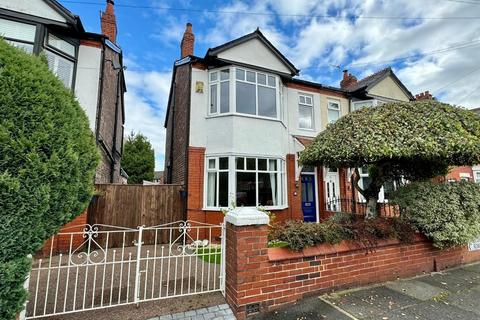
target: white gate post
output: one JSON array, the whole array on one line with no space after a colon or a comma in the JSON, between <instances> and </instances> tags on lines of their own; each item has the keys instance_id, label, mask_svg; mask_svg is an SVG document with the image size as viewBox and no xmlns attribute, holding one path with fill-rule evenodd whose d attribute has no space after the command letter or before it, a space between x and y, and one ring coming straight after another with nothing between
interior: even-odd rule
<instances>
[{"instance_id":1,"label":"white gate post","mask_svg":"<svg viewBox=\"0 0 480 320\"><path fill-rule=\"evenodd\" d=\"M140 270L141 254L141 250L143 242L143 237L142 239L143 234L143 230L144 226L139 226L138 238L138 242L135 245L137 246L137 250L136 267L135 278L134 303L138 306L140 298L140 287L141 275Z\"/></svg>"},{"instance_id":2,"label":"white gate post","mask_svg":"<svg viewBox=\"0 0 480 320\"><path fill-rule=\"evenodd\" d=\"M220 288L223 295L225 298L225 275L226 255L226 233L225 222L224 220L221 224L221 260L220 281Z\"/></svg>"}]
</instances>

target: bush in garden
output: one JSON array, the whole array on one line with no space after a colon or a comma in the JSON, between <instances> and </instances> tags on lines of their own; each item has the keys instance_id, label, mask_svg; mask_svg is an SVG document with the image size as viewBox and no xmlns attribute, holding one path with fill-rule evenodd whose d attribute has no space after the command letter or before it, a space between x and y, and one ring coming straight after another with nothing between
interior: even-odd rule
<instances>
[{"instance_id":1,"label":"bush in garden","mask_svg":"<svg viewBox=\"0 0 480 320\"><path fill-rule=\"evenodd\" d=\"M98 161L98 155L93 134L89 128L87 117L69 89L65 88L61 81L52 74L42 59L25 53L9 45L0 38L0 292L0 319L13 319L21 309L27 295L23 287L23 283L29 271L31 263L27 256L36 252L48 238L57 232L60 227L71 220L85 209L92 196L94 172Z\"/></svg>"},{"instance_id":2,"label":"bush in garden","mask_svg":"<svg viewBox=\"0 0 480 320\"><path fill-rule=\"evenodd\" d=\"M392 202L400 206L402 216L409 221L418 230L431 239L436 247L441 248L464 245L480 237L480 185L467 182L461 182L445 184L436 184L429 182L420 182L411 184L398 190L393 197Z\"/></svg>"}]
</instances>

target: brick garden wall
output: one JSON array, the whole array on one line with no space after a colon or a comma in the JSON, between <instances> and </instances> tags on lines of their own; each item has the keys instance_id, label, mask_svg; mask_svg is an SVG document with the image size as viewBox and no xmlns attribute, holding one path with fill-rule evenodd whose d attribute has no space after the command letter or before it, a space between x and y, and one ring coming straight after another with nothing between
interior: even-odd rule
<instances>
[{"instance_id":1,"label":"brick garden wall","mask_svg":"<svg viewBox=\"0 0 480 320\"><path fill-rule=\"evenodd\" d=\"M480 251L468 252L466 248L460 248L449 250L440 250L433 247L428 241L419 237L411 244L403 244L396 241L384 241L378 244L374 251L368 252L363 248L352 243L344 242L338 245L321 245L305 249L301 252L294 252L285 248L267 248L267 225L238 227L227 223L226 272L226 298L239 320L246 317L246 305L259 303L261 311L266 311L288 303L292 303L310 294L316 294L337 289L380 282L439 270L453 266L480 260Z\"/></svg>"}]
</instances>

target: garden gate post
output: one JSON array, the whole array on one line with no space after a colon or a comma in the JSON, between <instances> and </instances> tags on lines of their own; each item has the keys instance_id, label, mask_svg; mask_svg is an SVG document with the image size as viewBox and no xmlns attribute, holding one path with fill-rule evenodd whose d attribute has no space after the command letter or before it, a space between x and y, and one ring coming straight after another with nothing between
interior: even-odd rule
<instances>
[{"instance_id":1,"label":"garden gate post","mask_svg":"<svg viewBox=\"0 0 480 320\"><path fill-rule=\"evenodd\" d=\"M258 312L261 307L263 301L267 300L267 293L263 296L258 294L258 289L253 288L253 284L262 281L262 276L267 273L268 263L267 238L269 218L267 214L254 208L247 208L241 207L228 212L225 218L226 226L226 286L225 290L226 294L226 300L239 320L244 319L248 314ZM253 297L248 297L250 292Z\"/></svg>"}]
</instances>

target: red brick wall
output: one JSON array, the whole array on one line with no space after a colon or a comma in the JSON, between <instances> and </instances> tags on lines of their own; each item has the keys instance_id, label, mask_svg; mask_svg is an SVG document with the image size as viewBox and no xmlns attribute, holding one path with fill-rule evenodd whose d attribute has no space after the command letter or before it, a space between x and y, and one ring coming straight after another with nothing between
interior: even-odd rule
<instances>
[{"instance_id":1,"label":"red brick wall","mask_svg":"<svg viewBox=\"0 0 480 320\"><path fill-rule=\"evenodd\" d=\"M40 254L44 256L49 256L52 251L53 254L64 253L68 253L70 249L70 242L73 250L80 246L84 240L83 235L81 234L74 234L73 237L69 234L67 235L58 235L54 236L47 240L41 250ZM87 224L87 209L84 212L73 220L62 227L59 232L69 233L76 232L82 232Z\"/></svg>"},{"instance_id":2,"label":"red brick wall","mask_svg":"<svg viewBox=\"0 0 480 320\"><path fill-rule=\"evenodd\" d=\"M227 223L226 256L226 298L239 320L246 318L246 304L259 303L261 311L266 311L285 304L294 302L309 294L324 292L336 289L381 282L443 269L448 267L480 260L480 251L468 252L466 248L459 248L448 250L440 250L435 248L425 239L418 237L413 244L403 244L393 240L379 243L375 250L368 252L356 244L344 242L338 245L323 245L305 249L301 252L294 252L284 248L267 248L267 226L251 226L237 227Z\"/></svg>"},{"instance_id":3,"label":"red brick wall","mask_svg":"<svg viewBox=\"0 0 480 320\"><path fill-rule=\"evenodd\" d=\"M472 167L468 166L464 166L460 167L453 167L445 177L445 181L452 180L460 181L461 179L460 174L462 173L466 173L470 175L469 181L473 182L473 174Z\"/></svg>"}]
</instances>

